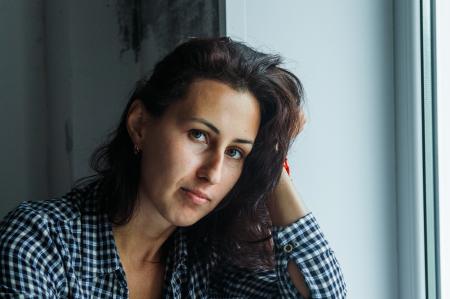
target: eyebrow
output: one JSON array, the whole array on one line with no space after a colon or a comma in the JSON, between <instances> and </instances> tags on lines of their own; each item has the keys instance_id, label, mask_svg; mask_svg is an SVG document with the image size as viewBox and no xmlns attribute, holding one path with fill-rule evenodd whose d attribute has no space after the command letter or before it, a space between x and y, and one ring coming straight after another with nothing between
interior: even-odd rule
<instances>
[{"instance_id":1,"label":"eyebrow","mask_svg":"<svg viewBox=\"0 0 450 299\"><path fill-rule=\"evenodd\" d=\"M203 124L219 135L220 134L220 130L215 126L211 123L204 119L202 118L192 117L188 119L188 121L192 121L199 122ZM236 138L238 139L234 139L233 142L240 143L249 144L253 145L253 141L244 139Z\"/></svg>"}]
</instances>

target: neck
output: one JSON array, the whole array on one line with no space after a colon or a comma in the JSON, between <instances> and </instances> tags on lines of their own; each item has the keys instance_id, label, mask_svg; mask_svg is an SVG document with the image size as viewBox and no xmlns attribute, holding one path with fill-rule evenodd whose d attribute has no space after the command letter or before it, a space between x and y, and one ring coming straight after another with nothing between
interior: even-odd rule
<instances>
[{"instance_id":1,"label":"neck","mask_svg":"<svg viewBox=\"0 0 450 299\"><path fill-rule=\"evenodd\" d=\"M176 228L162 217L151 203L150 200L139 200L130 221L123 226L113 226L113 234L122 262L137 266L147 265L150 263L157 263L162 262L163 254L161 249L163 244L170 236Z\"/></svg>"}]
</instances>

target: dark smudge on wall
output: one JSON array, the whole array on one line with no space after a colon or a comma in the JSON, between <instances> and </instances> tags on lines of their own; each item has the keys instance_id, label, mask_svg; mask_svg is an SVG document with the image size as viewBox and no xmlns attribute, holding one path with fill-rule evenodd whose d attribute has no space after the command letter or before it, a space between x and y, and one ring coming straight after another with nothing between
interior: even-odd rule
<instances>
[{"instance_id":1,"label":"dark smudge on wall","mask_svg":"<svg viewBox=\"0 0 450 299\"><path fill-rule=\"evenodd\" d=\"M157 44L158 52L165 53L187 38L195 36L219 36L219 14L218 1L204 0L175 0L171 1L163 0L116 0L116 5L120 38L122 44L121 55L125 52L131 49L134 53L136 63L139 59L143 40L151 35L151 40Z\"/></svg>"}]
</instances>

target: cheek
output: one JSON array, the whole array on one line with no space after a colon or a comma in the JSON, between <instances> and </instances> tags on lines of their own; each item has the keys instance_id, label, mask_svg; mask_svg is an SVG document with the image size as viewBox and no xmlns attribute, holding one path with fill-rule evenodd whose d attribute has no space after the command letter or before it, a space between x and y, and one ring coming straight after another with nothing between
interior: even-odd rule
<instances>
[{"instance_id":1,"label":"cheek","mask_svg":"<svg viewBox=\"0 0 450 299\"><path fill-rule=\"evenodd\" d=\"M232 167L225 170L226 171L223 175L223 179L221 183L219 186L222 199L228 194L235 185L239 179L241 172L241 168Z\"/></svg>"},{"instance_id":2,"label":"cheek","mask_svg":"<svg viewBox=\"0 0 450 299\"><path fill-rule=\"evenodd\" d=\"M190 174L194 171L198 163L198 159L197 156L189 146L180 142L178 143L173 143L167 151L165 155L166 155L167 162L171 164L167 166L178 176L182 177L186 176Z\"/></svg>"},{"instance_id":3,"label":"cheek","mask_svg":"<svg viewBox=\"0 0 450 299\"><path fill-rule=\"evenodd\" d=\"M171 140L165 140L165 142L155 146L150 145L150 151L146 152L146 156L143 160L143 164L148 170L149 176L160 181L164 180L164 184L172 183L177 180L190 174L199 162L196 154L199 150L183 140L182 138L174 138Z\"/></svg>"}]
</instances>

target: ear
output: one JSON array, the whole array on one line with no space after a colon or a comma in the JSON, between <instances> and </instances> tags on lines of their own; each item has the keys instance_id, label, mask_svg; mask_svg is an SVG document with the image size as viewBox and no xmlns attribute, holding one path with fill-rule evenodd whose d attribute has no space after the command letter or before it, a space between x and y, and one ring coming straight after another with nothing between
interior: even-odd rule
<instances>
[{"instance_id":1,"label":"ear","mask_svg":"<svg viewBox=\"0 0 450 299\"><path fill-rule=\"evenodd\" d=\"M136 99L131 105L128 111L127 118L127 130L130 137L134 145L136 145L141 149L144 142L146 123L147 125L148 114L144 106L144 105L140 99Z\"/></svg>"}]
</instances>

